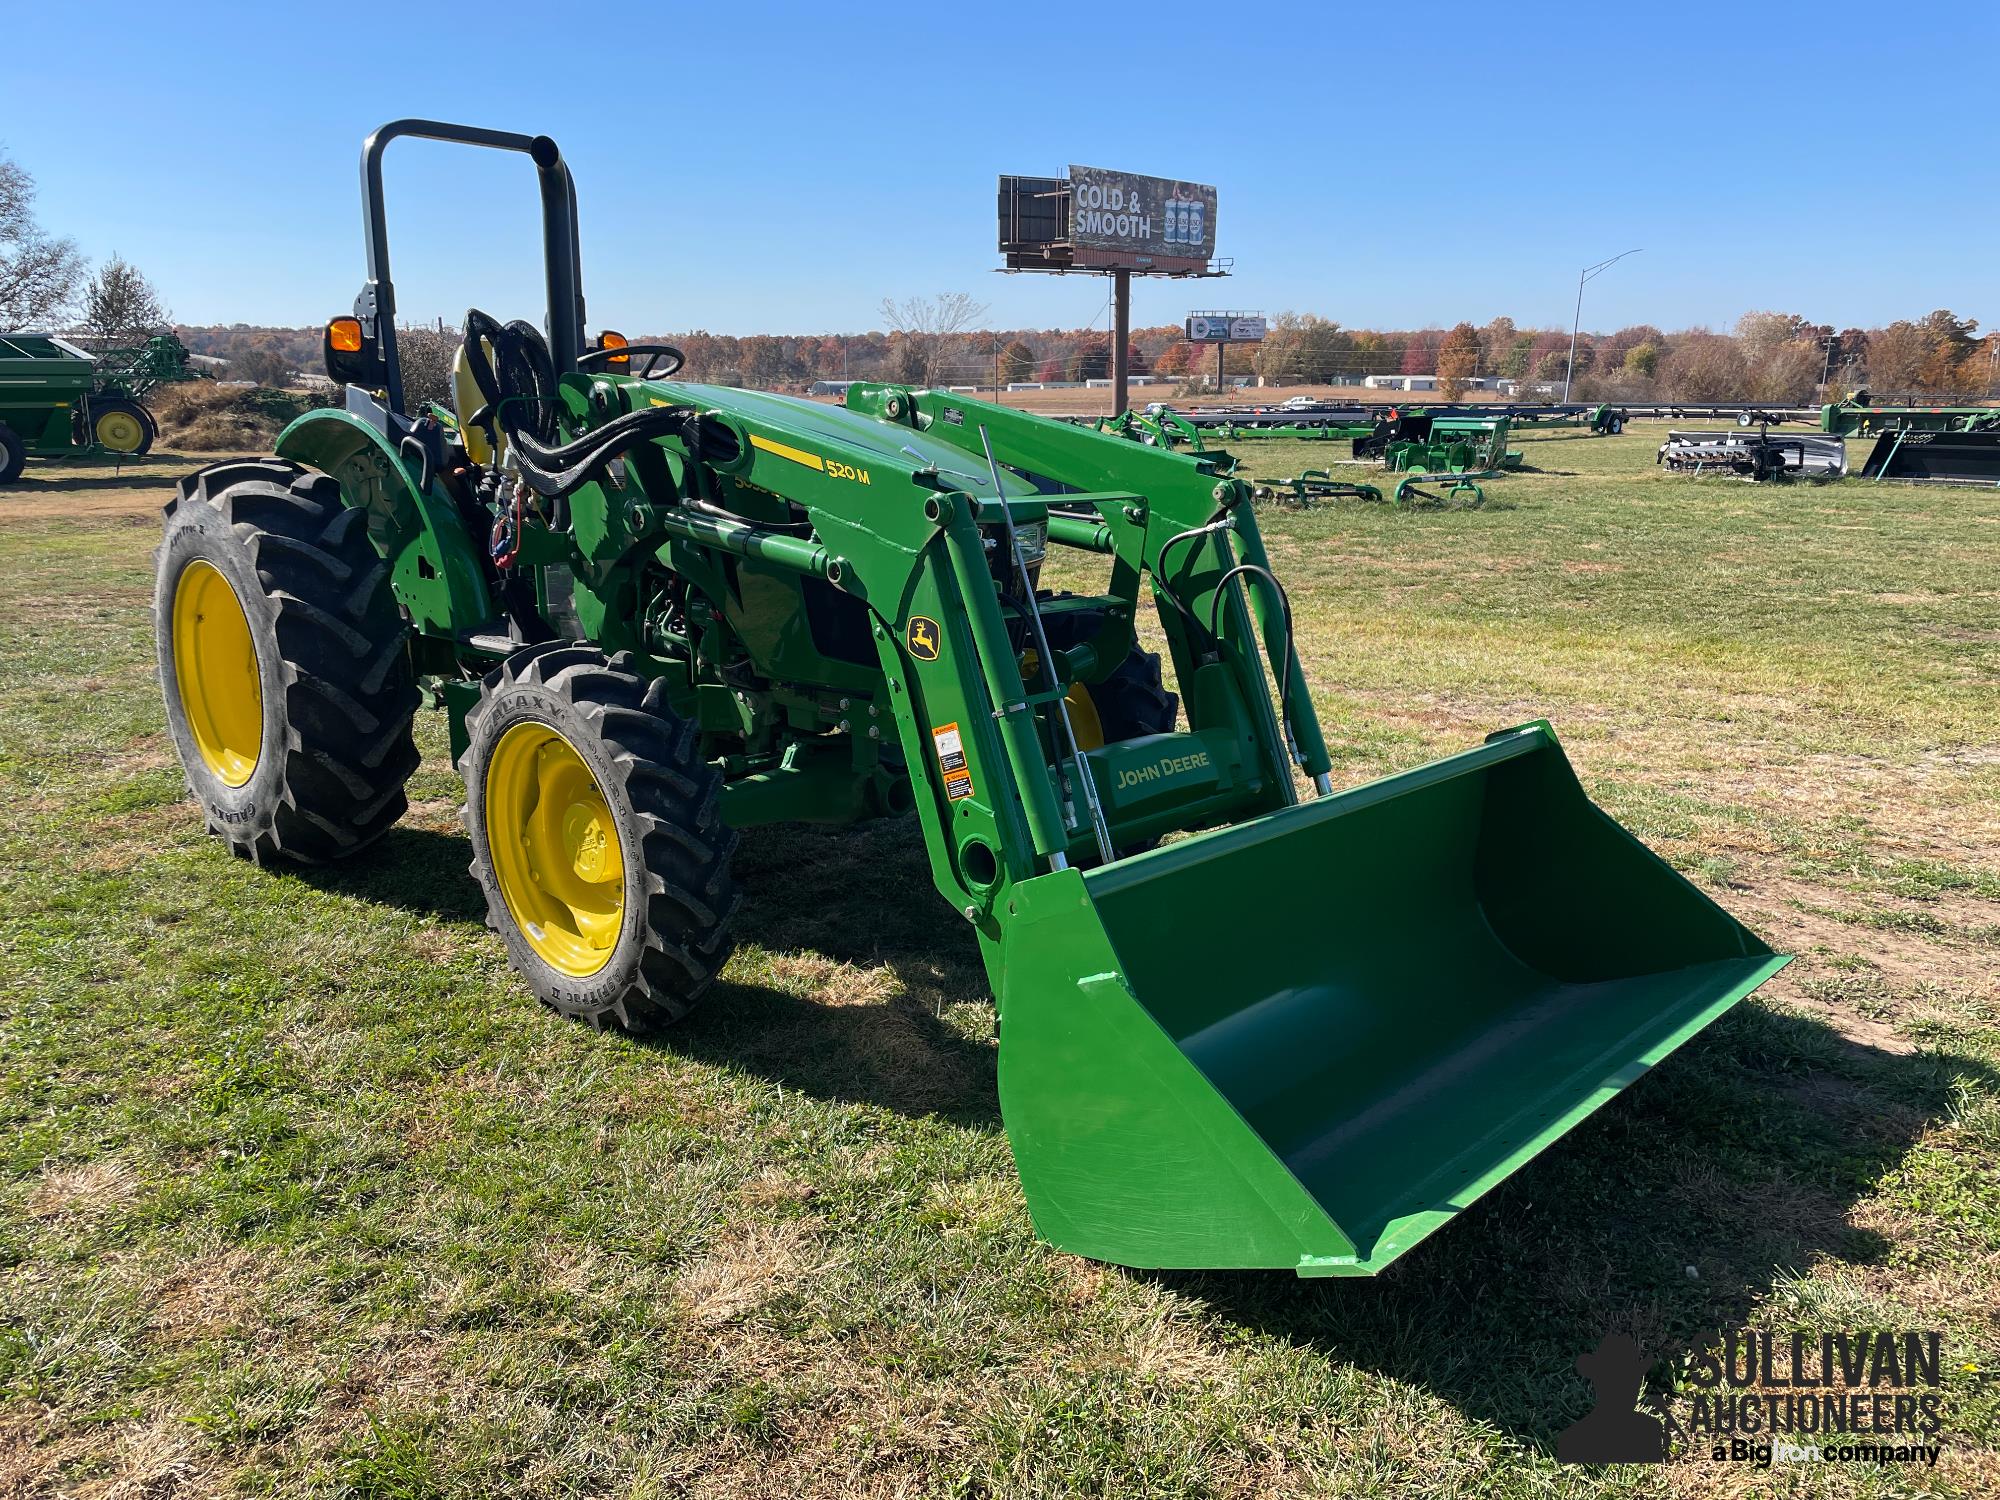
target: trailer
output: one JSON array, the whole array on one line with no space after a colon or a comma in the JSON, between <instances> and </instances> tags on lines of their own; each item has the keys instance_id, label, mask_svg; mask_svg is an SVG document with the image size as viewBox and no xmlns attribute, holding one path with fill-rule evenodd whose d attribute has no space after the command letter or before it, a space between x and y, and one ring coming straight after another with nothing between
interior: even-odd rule
<instances>
[{"instance_id":1,"label":"trailer","mask_svg":"<svg viewBox=\"0 0 2000 1500\"><path fill-rule=\"evenodd\" d=\"M157 422L139 397L164 381L189 378L186 348L168 334L141 346L95 354L67 338L50 333L0 333L0 486L15 481L30 456L110 455L135 458L149 452L157 436Z\"/></svg>"}]
</instances>

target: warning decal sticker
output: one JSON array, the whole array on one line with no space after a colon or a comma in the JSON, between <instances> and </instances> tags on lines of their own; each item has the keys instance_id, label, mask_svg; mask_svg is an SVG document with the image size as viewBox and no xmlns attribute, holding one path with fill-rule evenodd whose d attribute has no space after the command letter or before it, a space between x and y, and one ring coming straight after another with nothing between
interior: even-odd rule
<instances>
[{"instance_id":1,"label":"warning decal sticker","mask_svg":"<svg viewBox=\"0 0 2000 1500\"><path fill-rule=\"evenodd\" d=\"M948 800L956 801L973 795L974 787L964 753L958 724L954 723L936 728L933 732L934 745L942 775Z\"/></svg>"}]
</instances>

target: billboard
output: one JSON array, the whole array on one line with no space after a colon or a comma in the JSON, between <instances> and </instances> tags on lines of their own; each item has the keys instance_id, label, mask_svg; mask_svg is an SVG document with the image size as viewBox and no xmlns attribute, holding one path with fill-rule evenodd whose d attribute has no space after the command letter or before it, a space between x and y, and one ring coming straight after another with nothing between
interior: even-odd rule
<instances>
[{"instance_id":1,"label":"billboard","mask_svg":"<svg viewBox=\"0 0 2000 1500\"><path fill-rule=\"evenodd\" d=\"M1001 176L999 198L999 247L1010 270L1126 269L1152 274L1195 275L1207 273L1216 242L1216 191L1212 186L1073 165L1068 178Z\"/></svg>"},{"instance_id":2,"label":"billboard","mask_svg":"<svg viewBox=\"0 0 2000 1500\"><path fill-rule=\"evenodd\" d=\"M1190 313L1186 320L1186 339L1194 343L1251 343L1264 341L1267 331L1267 322L1263 316L1234 313Z\"/></svg>"},{"instance_id":3,"label":"billboard","mask_svg":"<svg viewBox=\"0 0 2000 1500\"><path fill-rule=\"evenodd\" d=\"M1070 238L1078 266L1153 268L1172 265L1205 266L1214 253L1217 194L1212 186L1073 165L1070 169L1071 203Z\"/></svg>"}]
</instances>

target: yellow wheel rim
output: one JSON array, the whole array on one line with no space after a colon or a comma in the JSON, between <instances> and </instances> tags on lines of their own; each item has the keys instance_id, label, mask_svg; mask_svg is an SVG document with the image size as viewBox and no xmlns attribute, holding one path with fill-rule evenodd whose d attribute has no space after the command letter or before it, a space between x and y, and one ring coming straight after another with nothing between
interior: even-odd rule
<instances>
[{"instance_id":1,"label":"yellow wheel rim","mask_svg":"<svg viewBox=\"0 0 2000 1500\"><path fill-rule=\"evenodd\" d=\"M172 613L175 676L179 698L199 754L210 771L227 786L240 787L251 778L260 757L263 732L263 707L257 657L247 616L230 582L211 564L196 559L183 570L176 584Z\"/></svg>"},{"instance_id":2,"label":"yellow wheel rim","mask_svg":"<svg viewBox=\"0 0 2000 1500\"><path fill-rule=\"evenodd\" d=\"M536 954L558 972L580 979L596 973L609 962L623 925L625 863L618 830L598 782L573 745L553 727L533 721L515 724L501 736L487 765L485 787L485 829L494 875L510 915Z\"/></svg>"},{"instance_id":3,"label":"yellow wheel rim","mask_svg":"<svg viewBox=\"0 0 2000 1500\"><path fill-rule=\"evenodd\" d=\"M1086 684L1073 681L1064 696L1078 750L1085 751L1101 748L1106 743L1100 717ZM1021 655L1020 668L1024 680L1032 680L1039 671L1039 655L1031 646Z\"/></svg>"},{"instance_id":4,"label":"yellow wheel rim","mask_svg":"<svg viewBox=\"0 0 2000 1500\"><path fill-rule=\"evenodd\" d=\"M143 425L134 414L119 409L102 413L95 419L94 430L96 441L107 449L122 453L135 453L142 444L144 437Z\"/></svg>"},{"instance_id":5,"label":"yellow wheel rim","mask_svg":"<svg viewBox=\"0 0 2000 1500\"><path fill-rule=\"evenodd\" d=\"M1072 728L1079 750L1086 751L1102 748L1106 742L1100 716L1087 687L1081 681L1071 685L1065 697Z\"/></svg>"}]
</instances>

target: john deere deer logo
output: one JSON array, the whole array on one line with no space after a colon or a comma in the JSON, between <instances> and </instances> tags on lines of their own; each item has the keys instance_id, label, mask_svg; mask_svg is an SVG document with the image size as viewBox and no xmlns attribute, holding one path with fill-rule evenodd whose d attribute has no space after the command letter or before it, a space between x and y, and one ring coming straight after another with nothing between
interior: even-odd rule
<instances>
[{"instance_id":1,"label":"john deere deer logo","mask_svg":"<svg viewBox=\"0 0 2000 1500\"><path fill-rule=\"evenodd\" d=\"M906 643L911 654L921 661L935 661L939 658L941 634L937 622L927 617L915 616L910 619L906 631Z\"/></svg>"}]
</instances>

